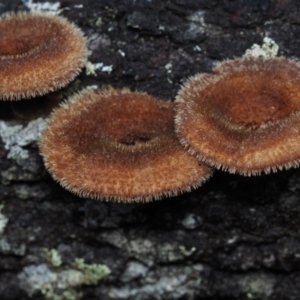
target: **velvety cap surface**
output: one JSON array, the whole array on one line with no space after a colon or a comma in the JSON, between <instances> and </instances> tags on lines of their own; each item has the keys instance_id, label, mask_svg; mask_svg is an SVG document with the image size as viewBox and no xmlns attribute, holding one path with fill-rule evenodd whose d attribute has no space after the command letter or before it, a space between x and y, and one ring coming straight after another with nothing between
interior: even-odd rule
<instances>
[{"instance_id":1,"label":"velvety cap surface","mask_svg":"<svg viewBox=\"0 0 300 300\"><path fill-rule=\"evenodd\" d=\"M194 157L187 153L177 139L174 130L174 103L159 100L149 95L140 93L133 93L126 89L119 90L109 89L88 91L77 95L54 111L49 121L48 127L44 133L40 147L46 166L53 177L69 190L81 196L127 202L136 201L148 201L166 196L171 196L198 186L210 176L211 169L201 163Z\"/></svg>"},{"instance_id":2,"label":"velvety cap surface","mask_svg":"<svg viewBox=\"0 0 300 300\"><path fill-rule=\"evenodd\" d=\"M87 57L86 41L81 30L64 18L50 15L33 13L20 13L18 14L9 14L0 18L0 99L5 100L17 100L23 98L28 98L48 93L64 86L72 80L79 73L85 62Z\"/></svg>"},{"instance_id":3,"label":"velvety cap surface","mask_svg":"<svg viewBox=\"0 0 300 300\"><path fill-rule=\"evenodd\" d=\"M189 79L178 95L176 101L176 131L181 143L187 147L202 160L215 167L246 175L265 173L298 165L300 160L300 65L294 61L283 58L258 58L248 57L224 62L214 69L213 74L200 74Z\"/></svg>"}]
</instances>

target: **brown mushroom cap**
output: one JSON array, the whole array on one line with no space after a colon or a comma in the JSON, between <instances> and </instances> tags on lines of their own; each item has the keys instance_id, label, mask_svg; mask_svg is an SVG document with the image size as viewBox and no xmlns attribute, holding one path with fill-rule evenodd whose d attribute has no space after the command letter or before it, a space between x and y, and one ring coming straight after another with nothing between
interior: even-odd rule
<instances>
[{"instance_id":1,"label":"brown mushroom cap","mask_svg":"<svg viewBox=\"0 0 300 300\"><path fill-rule=\"evenodd\" d=\"M45 164L52 176L66 188L80 196L126 202L139 201L145 202L165 196L172 196L199 186L211 175L211 169L186 152L177 140L174 130L174 103L161 101L149 95L130 91L127 89L117 90L109 89L82 92L63 104L53 112L40 144L41 153L44 158Z\"/></svg>"},{"instance_id":2,"label":"brown mushroom cap","mask_svg":"<svg viewBox=\"0 0 300 300\"><path fill-rule=\"evenodd\" d=\"M5 100L17 100L21 98L28 98L48 93L64 86L72 80L73 80L85 63L87 55L86 42L82 32L74 25L61 17L35 13L19 13L17 14L10 14L0 17L0 99Z\"/></svg>"},{"instance_id":3,"label":"brown mushroom cap","mask_svg":"<svg viewBox=\"0 0 300 300\"><path fill-rule=\"evenodd\" d=\"M176 98L176 107L175 128L181 143L190 149L201 160L215 167L245 175L253 175L298 166L300 161L300 65L294 61L282 57L278 58L259 58L247 57L224 62L214 69L214 74L199 74L189 79Z\"/></svg>"}]
</instances>

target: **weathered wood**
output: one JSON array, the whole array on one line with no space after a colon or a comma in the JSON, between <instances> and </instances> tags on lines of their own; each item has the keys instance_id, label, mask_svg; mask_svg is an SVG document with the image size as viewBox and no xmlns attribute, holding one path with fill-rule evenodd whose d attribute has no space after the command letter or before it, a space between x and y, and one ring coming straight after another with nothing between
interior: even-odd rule
<instances>
[{"instance_id":1,"label":"weathered wood","mask_svg":"<svg viewBox=\"0 0 300 300\"><path fill-rule=\"evenodd\" d=\"M0 216L0 299L99 299L103 300L124 299L299 299L300 283L300 170L296 169L258 177L247 178L218 171L203 187L181 196L147 204L123 204L99 202L74 196L55 183L45 169L38 152L37 141L45 120L41 118L29 123L11 110L10 103L0 103L0 134L2 139L0 155L0 202L3 206ZM65 97L89 85L124 87L144 91L164 99L173 99L184 79L199 72L209 72L218 61L240 56L255 43L261 44L263 37L270 36L280 47L279 55L299 58L300 10L299 1L213 1L159 0L93 1L66 0L61 3L61 14L74 22L85 32L91 53L89 60L98 66L95 75L87 75L85 68L76 80L60 93ZM20 1L1 0L0 12L27 9ZM107 271L106 266L111 270L111 274L99 280Z\"/></svg>"}]
</instances>

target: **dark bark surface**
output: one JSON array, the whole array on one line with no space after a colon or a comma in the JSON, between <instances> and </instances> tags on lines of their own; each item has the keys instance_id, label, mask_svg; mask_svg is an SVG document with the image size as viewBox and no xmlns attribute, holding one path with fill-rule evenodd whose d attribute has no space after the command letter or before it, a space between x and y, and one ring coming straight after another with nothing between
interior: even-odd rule
<instances>
[{"instance_id":1,"label":"dark bark surface","mask_svg":"<svg viewBox=\"0 0 300 300\"><path fill-rule=\"evenodd\" d=\"M296 169L250 178L217 171L203 187L180 196L146 204L123 204L102 202L79 198L66 191L53 181L45 169L37 147L38 134L45 125L43 117L28 123L21 106L0 103L0 133L2 141L0 151L0 202L3 206L0 216L0 286L0 299L49 299L54 300L99 299L103 300L122 299L300 299L300 170ZM164 0L103 0L97 1L67 0L60 2L61 14L77 24L86 34L90 52L89 61L100 64L95 75L87 75L85 70L66 88L53 96L64 97L89 85L123 87L144 91L164 99L173 99L186 78L199 72L209 72L218 61L240 56L255 43L261 44L263 37L270 36L279 46L279 55L300 58L300 1L284 0L232 0ZM27 10L23 2L13 0L1 0L0 12ZM112 271L102 279L97 274L105 269L104 265Z\"/></svg>"}]
</instances>

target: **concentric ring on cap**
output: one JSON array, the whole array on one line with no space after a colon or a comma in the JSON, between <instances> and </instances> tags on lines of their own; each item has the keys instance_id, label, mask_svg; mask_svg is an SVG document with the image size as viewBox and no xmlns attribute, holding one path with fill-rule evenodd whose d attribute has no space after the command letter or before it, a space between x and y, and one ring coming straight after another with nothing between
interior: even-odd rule
<instances>
[{"instance_id":1,"label":"concentric ring on cap","mask_svg":"<svg viewBox=\"0 0 300 300\"><path fill-rule=\"evenodd\" d=\"M163 101L144 93L131 92L127 89L118 90L110 89L83 92L77 95L54 111L50 118L48 126L43 135L40 146L41 152L44 158L45 164L52 176L66 188L80 196L126 202L139 201L145 202L165 196L173 196L201 185L211 174L211 168L201 163L194 157L187 153L178 141L174 131L174 103Z\"/></svg>"},{"instance_id":2,"label":"concentric ring on cap","mask_svg":"<svg viewBox=\"0 0 300 300\"><path fill-rule=\"evenodd\" d=\"M288 168L299 165L300 159L300 65L294 61L282 57L278 58L247 57L224 62L214 69L213 74L199 74L189 79L179 93L176 99L176 107L175 128L180 141L185 146L201 160L215 167L245 175L255 175L263 172L268 173L277 169Z\"/></svg>"},{"instance_id":3,"label":"concentric ring on cap","mask_svg":"<svg viewBox=\"0 0 300 300\"><path fill-rule=\"evenodd\" d=\"M45 94L63 87L77 76L86 61L87 56L86 41L81 30L71 23L62 17L38 13L12 13L7 14L0 18L0 99L5 100L18 100L22 98L29 98Z\"/></svg>"}]
</instances>

